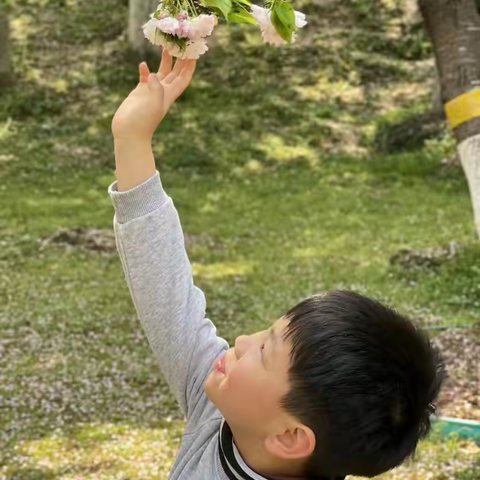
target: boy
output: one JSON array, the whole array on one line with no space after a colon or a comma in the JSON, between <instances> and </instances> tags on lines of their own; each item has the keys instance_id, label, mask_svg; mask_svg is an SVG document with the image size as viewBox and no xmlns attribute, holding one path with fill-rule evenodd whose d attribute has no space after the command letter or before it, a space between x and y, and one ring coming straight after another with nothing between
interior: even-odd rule
<instances>
[{"instance_id":1,"label":"boy","mask_svg":"<svg viewBox=\"0 0 480 480\"><path fill-rule=\"evenodd\" d=\"M291 479L344 479L346 475L374 476L392 468L414 453L418 440L427 434L430 427L429 418L444 375L441 360L425 335L395 311L353 292L337 291L311 296L293 308L266 330L236 338L234 349L216 333L216 327L205 315L206 304L203 292L194 285L179 218L172 200L163 189L150 146L154 131L175 101L189 85L196 67L196 60L177 60L174 67L172 57L164 50L158 73L150 73L145 62L139 65L140 82L119 107L112 121L117 180L107 189L115 209L114 226L117 246L125 276L136 310L154 354L186 417L186 431L169 478L186 480Z\"/></svg>"}]
</instances>

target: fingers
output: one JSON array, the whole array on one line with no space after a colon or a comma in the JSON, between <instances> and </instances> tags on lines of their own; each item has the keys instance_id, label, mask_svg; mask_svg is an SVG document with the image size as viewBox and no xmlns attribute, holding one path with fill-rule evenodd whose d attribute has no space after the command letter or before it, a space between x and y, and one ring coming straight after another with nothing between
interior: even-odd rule
<instances>
[{"instance_id":1,"label":"fingers","mask_svg":"<svg viewBox=\"0 0 480 480\"><path fill-rule=\"evenodd\" d=\"M148 66L145 62L141 62L139 66L139 71L140 83L147 83L147 80L150 73L149 70Z\"/></svg>"},{"instance_id":2,"label":"fingers","mask_svg":"<svg viewBox=\"0 0 480 480\"><path fill-rule=\"evenodd\" d=\"M149 90L152 92L157 93L161 92L163 89L163 87L158 78L156 74L152 73L148 75L148 77L147 82Z\"/></svg>"},{"instance_id":3,"label":"fingers","mask_svg":"<svg viewBox=\"0 0 480 480\"><path fill-rule=\"evenodd\" d=\"M196 60L188 60L186 64L179 75L171 82L172 87L176 89L181 89L183 92L186 88L190 83L195 71L197 62Z\"/></svg>"},{"instance_id":4,"label":"fingers","mask_svg":"<svg viewBox=\"0 0 480 480\"><path fill-rule=\"evenodd\" d=\"M191 81L195 71L197 62L196 60L189 60L184 67L179 75L169 84L169 88L172 96L174 100L180 96L183 92L187 88Z\"/></svg>"},{"instance_id":5,"label":"fingers","mask_svg":"<svg viewBox=\"0 0 480 480\"><path fill-rule=\"evenodd\" d=\"M164 48L163 47L161 61L157 75L160 81L164 79L171 71L172 70L173 58L169 52Z\"/></svg>"},{"instance_id":6,"label":"fingers","mask_svg":"<svg viewBox=\"0 0 480 480\"><path fill-rule=\"evenodd\" d=\"M181 72L183 68L188 61L189 60L183 59L177 59L172 71L162 80L162 83L166 84L170 84Z\"/></svg>"}]
</instances>

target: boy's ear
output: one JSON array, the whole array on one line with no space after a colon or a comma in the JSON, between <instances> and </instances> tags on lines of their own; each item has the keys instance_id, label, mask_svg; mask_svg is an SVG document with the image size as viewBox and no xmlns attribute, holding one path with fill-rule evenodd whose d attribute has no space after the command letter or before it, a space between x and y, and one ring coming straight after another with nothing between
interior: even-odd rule
<instances>
[{"instance_id":1,"label":"boy's ear","mask_svg":"<svg viewBox=\"0 0 480 480\"><path fill-rule=\"evenodd\" d=\"M300 425L288 430L281 434L271 435L265 440L265 447L271 454L284 459L301 459L310 456L314 450L316 442L314 432L308 427L304 425Z\"/></svg>"}]
</instances>

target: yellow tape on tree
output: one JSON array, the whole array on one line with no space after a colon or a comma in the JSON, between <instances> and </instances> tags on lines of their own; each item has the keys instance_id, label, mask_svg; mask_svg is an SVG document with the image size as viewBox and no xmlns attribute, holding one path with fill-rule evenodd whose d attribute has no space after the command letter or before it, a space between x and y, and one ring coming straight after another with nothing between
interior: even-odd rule
<instances>
[{"instance_id":1,"label":"yellow tape on tree","mask_svg":"<svg viewBox=\"0 0 480 480\"><path fill-rule=\"evenodd\" d=\"M452 129L472 119L480 116L480 90L476 89L459 96L444 105L448 121Z\"/></svg>"}]
</instances>

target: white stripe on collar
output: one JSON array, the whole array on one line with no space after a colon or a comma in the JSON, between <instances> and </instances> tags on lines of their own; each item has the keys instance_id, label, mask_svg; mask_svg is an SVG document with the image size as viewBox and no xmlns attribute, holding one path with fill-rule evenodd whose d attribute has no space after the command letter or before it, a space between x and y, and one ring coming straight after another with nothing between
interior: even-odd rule
<instances>
[{"instance_id":1,"label":"white stripe on collar","mask_svg":"<svg viewBox=\"0 0 480 480\"><path fill-rule=\"evenodd\" d=\"M244 461L237 447L231 430L226 420L222 417L219 433L219 442L218 449L222 466L224 470L229 469L224 473L232 480L280 480L275 477L265 477L252 470ZM338 477L331 477L332 480L345 480L345 476L340 476ZM321 477L324 480L330 480L327 478Z\"/></svg>"},{"instance_id":2,"label":"white stripe on collar","mask_svg":"<svg viewBox=\"0 0 480 480\"><path fill-rule=\"evenodd\" d=\"M241 456L240 452L239 452L234 440L233 438L233 448L235 457L237 461L244 471L254 480L265 480L265 478L254 471L247 465Z\"/></svg>"}]
</instances>

